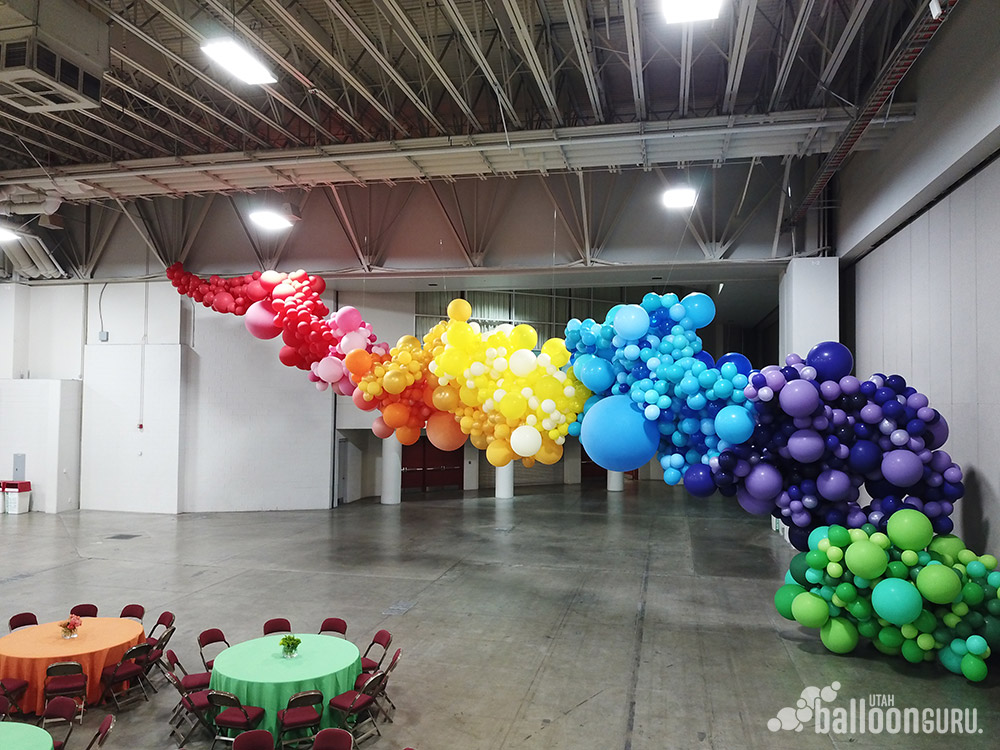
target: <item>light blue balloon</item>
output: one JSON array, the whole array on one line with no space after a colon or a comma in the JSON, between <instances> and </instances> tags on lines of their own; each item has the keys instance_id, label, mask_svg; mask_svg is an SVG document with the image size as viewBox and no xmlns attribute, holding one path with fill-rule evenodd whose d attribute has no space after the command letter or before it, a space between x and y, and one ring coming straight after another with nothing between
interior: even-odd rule
<instances>
[{"instance_id":1,"label":"light blue balloon","mask_svg":"<svg viewBox=\"0 0 1000 750\"><path fill-rule=\"evenodd\" d=\"M617 334L628 340L636 340L644 336L649 329L649 314L641 305L626 305L617 310L613 323L614 328Z\"/></svg>"},{"instance_id":2,"label":"light blue balloon","mask_svg":"<svg viewBox=\"0 0 1000 750\"><path fill-rule=\"evenodd\" d=\"M733 445L742 443L749 439L755 428L754 420L747 410L739 406L727 406L721 410L715 418L716 434L723 440Z\"/></svg>"},{"instance_id":3,"label":"light blue balloon","mask_svg":"<svg viewBox=\"0 0 1000 750\"><path fill-rule=\"evenodd\" d=\"M681 302L687 312L687 316L690 320L694 328L702 328L710 324L714 318L716 313L716 307L714 302L708 295L698 292L694 292L685 296Z\"/></svg>"},{"instance_id":4,"label":"light blue balloon","mask_svg":"<svg viewBox=\"0 0 1000 750\"><path fill-rule=\"evenodd\" d=\"M881 617L898 626L912 623L922 612L923 599L915 585L904 579L888 578L881 581L872 589L871 602L876 613Z\"/></svg>"},{"instance_id":5,"label":"light blue balloon","mask_svg":"<svg viewBox=\"0 0 1000 750\"><path fill-rule=\"evenodd\" d=\"M575 376L590 390L595 393L599 393L605 391L615 383L616 377L612 364L606 360L592 355L582 355L577 358L573 368Z\"/></svg>"}]
</instances>

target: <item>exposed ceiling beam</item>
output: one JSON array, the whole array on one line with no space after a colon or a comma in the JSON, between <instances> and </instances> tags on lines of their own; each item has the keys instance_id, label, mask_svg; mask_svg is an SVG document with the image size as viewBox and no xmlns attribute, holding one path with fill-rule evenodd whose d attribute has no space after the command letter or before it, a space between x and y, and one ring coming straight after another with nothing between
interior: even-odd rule
<instances>
[{"instance_id":1,"label":"exposed ceiling beam","mask_svg":"<svg viewBox=\"0 0 1000 750\"><path fill-rule=\"evenodd\" d=\"M532 76L548 111L550 123L554 126L561 126L563 122L562 114L558 105L550 77L546 70L536 48L533 36L533 30L527 23L516 0L502 0L496 7L504 12L518 42L521 52L521 56Z\"/></svg>"},{"instance_id":2,"label":"exposed ceiling beam","mask_svg":"<svg viewBox=\"0 0 1000 750\"><path fill-rule=\"evenodd\" d=\"M507 91L490 64L485 54L465 20L455 0L437 0L455 30L461 39L466 50L472 57L482 72L499 103L500 108L511 120L514 127L519 128L524 127L508 95Z\"/></svg>"},{"instance_id":3,"label":"exposed ceiling beam","mask_svg":"<svg viewBox=\"0 0 1000 750\"><path fill-rule=\"evenodd\" d=\"M422 60L434 74L454 101L466 116L476 131L482 131L483 127L469 103L462 94L421 36L412 21L396 0L374 0L375 4L390 22L393 28L415 56Z\"/></svg>"},{"instance_id":4,"label":"exposed ceiling beam","mask_svg":"<svg viewBox=\"0 0 1000 750\"><path fill-rule=\"evenodd\" d=\"M108 6L98 0L85 0L89 5L99 11L150 46L175 65L183 69L236 105L295 143L302 145L301 140L275 120L262 112L168 48L141 28L120 14L110 10Z\"/></svg>"},{"instance_id":5,"label":"exposed ceiling beam","mask_svg":"<svg viewBox=\"0 0 1000 750\"><path fill-rule=\"evenodd\" d=\"M279 0L264 0L265 4L282 23L301 39L314 56L340 76L347 85L358 93L381 116L397 130L404 134L408 134L408 129L368 88L356 75L329 50L330 38L318 22L301 7L297 7L294 11Z\"/></svg>"},{"instance_id":6,"label":"exposed ceiling beam","mask_svg":"<svg viewBox=\"0 0 1000 750\"><path fill-rule=\"evenodd\" d=\"M339 0L324 0L327 7L334 16L346 27L388 78L393 81L403 94L431 124L439 133L444 134L448 131L431 109L411 87L394 62L387 58L361 27L352 15Z\"/></svg>"},{"instance_id":7,"label":"exposed ceiling beam","mask_svg":"<svg viewBox=\"0 0 1000 750\"><path fill-rule=\"evenodd\" d=\"M737 15L735 32L729 57L726 87L722 104L722 112L729 115L734 111L748 51L751 44L751 34L758 0L741 0L736 11Z\"/></svg>"},{"instance_id":8,"label":"exposed ceiling beam","mask_svg":"<svg viewBox=\"0 0 1000 750\"><path fill-rule=\"evenodd\" d=\"M681 47L679 93L678 107L680 117L686 117L690 110L691 76L693 61L693 30L691 24L684 24L681 33Z\"/></svg>"},{"instance_id":9,"label":"exposed ceiling beam","mask_svg":"<svg viewBox=\"0 0 1000 750\"><path fill-rule=\"evenodd\" d=\"M629 65L636 116L640 120L645 120L647 116L647 109L643 77L643 59L642 55L637 0L622 0L622 10L624 17Z\"/></svg>"},{"instance_id":10,"label":"exposed ceiling beam","mask_svg":"<svg viewBox=\"0 0 1000 750\"><path fill-rule=\"evenodd\" d=\"M833 81L875 1L873 0L858 0L857 4L853 7L843 32L836 46L825 64L810 102L810 106L818 106L823 100L826 93Z\"/></svg>"},{"instance_id":11,"label":"exposed ceiling beam","mask_svg":"<svg viewBox=\"0 0 1000 750\"><path fill-rule=\"evenodd\" d=\"M808 27L808 22L815 4L815 0L801 0L798 12L778 68L775 84L769 102L768 111L773 111L781 100L789 75L797 56L799 47Z\"/></svg>"},{"instance_id":12,"label":"exposed ceiling beam","mask_svg":"<svg viewBox=\"0 0 1000 750\"><path fill-rule=\"evenodd\" d=\"M604 122L606 118L603 104L604 98L603 84L597 69L597 63L592 40L587 27L587 12L582 0L563 0L564 8L570 33L572 37L580 68L596 122Z\"/></svg>"},{"instance_id":13,"label":"exposed ceiling beam","mask_svg":"<svg viewBox=\"0 0 1000 750\"><path fill-rule=\"evenodd\" d=\"M104 160L110 161L113 157L106 153L98 151L84 143L80 143L62 135L49 128L14 115L10 109L0 113L0 117L10 122L39 132L44 138L48 138L68 146L96 156ZM85 129L52 116L54 121L70 126L90 136L90 132ZM138 157L138 153L133 154Z\"/></svg>"}]
</instances>

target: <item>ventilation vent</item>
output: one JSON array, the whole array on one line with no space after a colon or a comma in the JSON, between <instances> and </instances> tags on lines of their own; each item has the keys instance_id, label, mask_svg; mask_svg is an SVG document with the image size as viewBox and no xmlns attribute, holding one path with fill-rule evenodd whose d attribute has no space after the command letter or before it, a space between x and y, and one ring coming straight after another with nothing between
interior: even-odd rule
<instances>
[{"instance_id":1,"label":"ventilation vent","mask_svg":"<svg viewBox=\"0 0 1000 750\"><path fill-rule=\"evenodd\" d=\"M0 104L10 104L29 112L47 112L76 109L95 108L100 106L102 85L101 78L88 72L35 39L4 42L0 56Z\"/></svg>"}]
</instances>

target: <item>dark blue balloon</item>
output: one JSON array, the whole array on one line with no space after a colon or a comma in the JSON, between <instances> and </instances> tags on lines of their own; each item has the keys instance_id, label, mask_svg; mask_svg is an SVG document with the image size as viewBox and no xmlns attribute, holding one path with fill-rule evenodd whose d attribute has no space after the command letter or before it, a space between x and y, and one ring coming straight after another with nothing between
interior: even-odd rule
<instances>
[{"instance_id":1,"label":"dark blue balloon","mask_svg":"<svg viewBox=\"0 0 1000 750\"><path fill-rule=\"evenodd\" d=\"M754 388L759 389L765 387L767 383L766 378L763 374L759 373L754 373L750 378L750 383Z\"/></svg>"},{"instance_id":2,"label":"dark blue balloon","mask_svg":"<svg viewBox=\"0 0 1000 750\"><path fill-rule=\"evenodd\" d=\"M922 420L916 419L912 419L906 423L906 432L912 437L919 437L925 430L925 426Z\"/></svg>"},{"instance_id":3,"label":"dark blue balloon","mask_svg":"<svg viewBox=\"0 0 1000 750\"><path fill-rule=\"evenodd\" d=\"M738 460L733 452L728 450L720 453L718 460L720 469L727 471L731 471L736 467Z\"/></svg>"},{"instance_id":4,"label":"dark blue balloon","mask_svg":"<svg viewBox=\"0 0 1000 750\"><path fill-rule=\"evenodd\" d=\"M876 390L872 397L876 404L881 405L885 404L890 399L895 399L895 394L890 388L882 387L876 389Z\"/></svg>"},{"instance_id":5,"label":"dark blue balloon","mask_svg":"<svg viewBox=\"0 0 1000 750\"><path fill-rule=\"evenodd\" d=\"M689 492L697 497L708 497L716 492L716 485L709 467L703 464L696 464L689 467L684 473L683 478L684 486Z\"/></svg>"},{"instance_id":6,"label":"dark blue balloon","mask_svg":"<svg viewBox=\"0 0 1000 750\"><path fill-rule=\"evenodd\" d=\"M793 484L788 487L787 491L789 496L793 500L801 500L803 496L803 492L797 484Z\"/></svg>"},{"instance_id":7,"label":"dark blue balloon","mask_svg":"<svg viewBox=\"0 0 1000 750\"><path fill-rule=\"evenodd\" d=\"M885 401L882 405L883 416L897 421L905 416L905 407L893 398L893 399Z\"/></svg>"},{"instance_id":8,"label":"dark blue balloon","mask_svg":"<svg viewBox=\"0 0 1000 750\"><path fill-rule=\"evenodd\" d=\"M735 497L737 493L737 487L735 483L734 483L719 487L719 492L722 496L727 497Z\"/></svg>"},{"instance_id":9,"label":"dark blue balloon","mask_svg":"<svg viewBox=\"0 0 1000 750\"><path fill-rule=\"evenodd\" d=\"M801 378L797 369L791 366L785 366L780 370L783 375L787 381L792 381Z\"/></svg>"},{"instance_id":10,"label":"dark blue balloon","mask_svg":"<svg viewBox=\"0 0 1000 750\"><path fill-rule=\"evenodd\" d=\"M942 515L931 520L933 529L935 533L941 535L950 534L954 528L954 523L950 517Z\"/></svg>"},{"instance_id":11,"label":"dark blue balloon","mask_svg":"<svg viewBox=\"0 0 1000 750\"><path fill-rule=\"evenodd\" d=\"M902 375L892 374L886 380L886 385L891 388L897 393L902 394L906 386L906 382Z\"/></svg>"},{"instance_id":12,"label":"dark blue balloon","mask_svg":"<svg viewBox=\"0 0 1000 750\"><path fill-rule=\"evenodd\" d=\"M809 550L808 541L809 535L812 530L811 528L805 528L794 526L789 526L788 533L788 537L789 541L795 549L804 552Z\"/></svg>"},{"instance_id":13,"label":"dark blue balloon","mask_svg":"<svg viewBox=\"0 0 1000 750\"><path fill-rule=\"evenodd\" d=\"M848 348L839 342L827 341L815 345L809 352L806 358L806 363L817 370L817 378L819 382L831 380L837 381L850 374L853 369L854 363L853 356Z\"/></svg>"},{"instance_id":14,"label":"dark blue balloon","mask_svg":"<svg viewBox=\"0 0 1000 750\"><path fill-rule=\"evenodd\" d=\"M863 381L860 386L860 394L867 398L871 398L875 393L878 387L871 381Z\"/></svg>"},{"instance_id":15,"label":"dark blue balloon","mask_svg":"<svg viewBox=\"0 0 1000 750\"><path fill-rule=\"evenodd\" d=\"M803 495L816 495L817 491L817 487L816 482L811 479L805 479L800 483L800 487L802 491Z\"/></svg>"},{"instance_id":16,"label":"dark blue balloon","mask_svg":"<svg viewBox=\"0 0 1000 750\"><path fill-rule=\"evenodd\" d=\"M694 354L694 359L705 363L708 368L712 368L715 367L715 361L713 357L706 351L703 350Z\"/></svg>"},{"instance_id":17,"label":"dark blue balloon","mask_svg":"<svg viewBox=\"0 0 1000 750\"><path fill-rule=\"evenodd\" d=\"M743 354L735 352L731 352L721 356L717 361L717 365L721 368L721 366L731 362L736 366L738 374L749 375L753 368L749 359Z\"/></svg>"}]
</instances>

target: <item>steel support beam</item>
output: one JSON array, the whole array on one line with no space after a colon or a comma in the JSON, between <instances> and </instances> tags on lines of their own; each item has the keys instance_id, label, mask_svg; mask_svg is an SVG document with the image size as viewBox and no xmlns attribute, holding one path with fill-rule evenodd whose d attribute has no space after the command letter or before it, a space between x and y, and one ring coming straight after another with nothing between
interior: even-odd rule
<instances>
[{"instance_id":1,"label":"steel support beam","mask_svg":"<svg viewBox=\"0 0 1000 750\"><path fill-rule=\"evenodd\" d=\"M604 122L606 118L604 107L604 95L603 84L597 68L597 63L593 43L588 30L586 21L587 15L583 0L562 0L570 33L572 37L580 68L596 122Z\"/></svg>"},{"instance_id":2,"label":"steel support beam","mask_svg":"<svg viewBox=\"0 0 1000 750\"><path fill-rule=\"evenodd\" d=\"M726 87L722 103L722 113L727 114L732 114L734 110L744 69L746 58L751 42L751 34L758 0L741 0L737 10L736 27L730 52Z\"/></svg>"},{"instance_id":3,"label":"steel support beam","mask_svg":"<svg viewBox=\"0 0 1000 750\"><path fill-rule=\"evenodd\" d=\"M637 6L637 0L622 0L622 10L625 22L625 30L633 96L637 119L641 121L647 119L647 109L643 77L644 73L639 22L639 12Z\"/></svg>"},{"instance_id":4,"label":"steel support beam","mask_svg":"<svg viewBox=\"0 0 1000 750\"><path fill-rule=\"evenodd\" d=\"M535 46L532 36L533 31L526 22L517 0L502 0L502 3L496 6L504 11L521 49L521 56L532 76L549 114L550 123L554 126L561 126L563 122L562 114L557 103L555 93L549 76Z\"/></svg>"},{"instance_id":5,"label":"steel support beam","mask_svg":"<svg viewBox=\"0 0 1000 750\"><path fill-rule=\"evenodd\" d=\"M859 0L853 8L841 37L826 63L821 73L810 102L810 106L818 106L823 100L826 93L833 81L874 3L874 0Z\"/></svg>"},{"instance_id":6,"label":"steel support beam","mask_svg":"<svg viewBox=\"0 0 1000 750\"><path fill-rule=\"evenodd\" d=\"M774 111L782 96L792 68L796 59L799 48L808 26L808 22L815 4L815 0L801 0L798 12L778 68L775 84L769 102L768 111Z\"/></svg>"}]
</instances>

